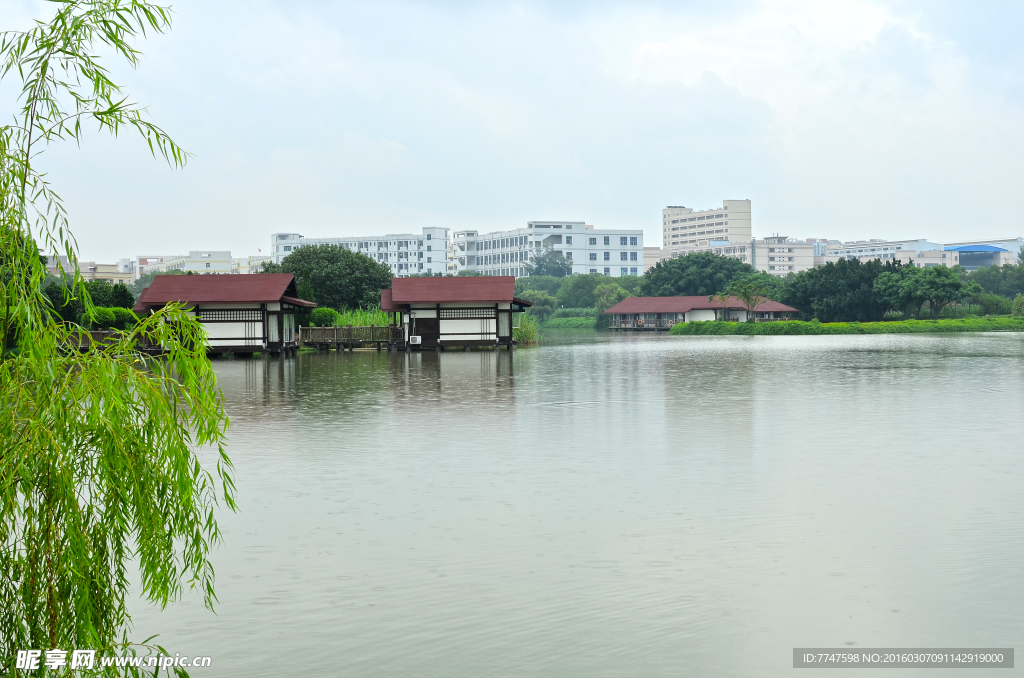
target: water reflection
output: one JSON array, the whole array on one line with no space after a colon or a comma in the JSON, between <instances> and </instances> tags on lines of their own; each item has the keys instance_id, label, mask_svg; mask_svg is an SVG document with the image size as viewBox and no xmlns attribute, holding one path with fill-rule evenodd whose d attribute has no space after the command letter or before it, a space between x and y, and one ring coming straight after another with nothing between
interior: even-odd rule
<instances>
[{"instance_id":1,"label":"water reflection","mask_svg":"<svg viewBox=\"0 0 1024 678\"><path fill-rule=\"evenodd\" d=\"M301 670L320 675L468 675L565 676L788 675L793 646L1012 646L1022 631L1024 557L1019 492L1023 471L1017 423L1024 408L1024 342L1019 335L955 337L615 337L575 334L527 351L303 354L294 359L219 361L216 366L227 401L242 514L222 518L227 540L217 554L219 615L211 616L191 597L161 616L142 608L136 616L139 634L159 631L172 650L214 656L213 676L285 675Z\"/></svg>"}]
</instances>

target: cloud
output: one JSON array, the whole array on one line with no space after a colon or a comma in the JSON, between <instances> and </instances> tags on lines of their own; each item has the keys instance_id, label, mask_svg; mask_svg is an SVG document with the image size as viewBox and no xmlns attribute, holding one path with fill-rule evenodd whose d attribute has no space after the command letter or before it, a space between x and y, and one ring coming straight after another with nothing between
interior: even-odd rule
<instances>
[{"instance_id":1,"label":"cloud","mask_svg":"<svg viewBox=\"0 0 1024 678\"><path fill-rule=\"evenodd\" d=\"M321 236L418 230L426 225L456 228L515 228L530 219L580 219L599 226L645 227L649 244L660 240L660 210L666 203L710 207L727 198L752 198L756 233L785 232L793 236L962 238L1024 231L1012 212L993 209L1020 183L1022 134L1015 69L999 66L1022 55L1010 32L994 48L956 21L958 7L905 2L565 3L524 2L210 3L177 2L175 31L141 44L147 56L138 72L115 68L133 95L197 157L183 172L173 173L151 160L137 142L88 139L83 149L55 148L44 161L72 209L84 255L108 259L134 254L220 247L245 255L265 246L272 231L293 230Z\"/></svg>"}]
</instances>

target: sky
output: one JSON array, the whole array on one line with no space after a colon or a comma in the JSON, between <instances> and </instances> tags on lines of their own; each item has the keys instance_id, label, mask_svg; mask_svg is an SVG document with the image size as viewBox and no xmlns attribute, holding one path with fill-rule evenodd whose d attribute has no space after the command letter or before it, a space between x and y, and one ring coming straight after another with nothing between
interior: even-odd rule
<instances>
[{"instance_id":1,"label":"sky","mask_svg":"<svg viewBox=\"0 0 1024 678\"><path fill-rule=\"evenodd\" d=\"M752 199L754 234L848 239L924 237L936 241L1024 235L1024 213L1014 207L1024 174L1024 47L1019 37L1024 5L1011 2L869 1L563 2L433 1L320 2L315 0L183 0L173 4L173 29L137 43L145 55L136 71L110 58L106 63L116 82L193 156L181 171L152 158L140 138L88 133L80 146L67 143L48 148L38 162L66 203L82 259L112 262L124 257L230 249L235 257L266 253L272 232L326 237L418 232L423 226L511 230L531 220L575 220L601 227L644 228L646 246L661 245L661 210L667 205L712 209L727 199ZM0 5L0 27L17 30L50 15L53 7L35 0L8 0ZM15 112L14 81L0 82L0 110L5 124Z\"/></svg>"}]
</instances>

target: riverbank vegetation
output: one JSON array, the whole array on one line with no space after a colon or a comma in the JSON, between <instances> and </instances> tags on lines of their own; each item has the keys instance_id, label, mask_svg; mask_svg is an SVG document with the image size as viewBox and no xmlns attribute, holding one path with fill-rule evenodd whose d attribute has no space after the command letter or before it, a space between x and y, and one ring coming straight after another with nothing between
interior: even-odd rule
<instances>
[{"instance_id":1,"label":"riverbank vegetation","mask_svg":"<svg viewBox=\"0 0 1024 678\"><path fill-rule=\"evenodd\" d=\"M680 323L672 327L668 334L682 336L710 336L733 335L765 336L780 335L831 335L876 334L938 333L1013 331L1024 331L1024 318L1010 317L984 317L975 318L924 320L913 320L863 323L849 322L823 323L816 321L786 321L755 323L723 322L719 321Z\"/></svg>"},{"instance_id":2,"label":"riverbank vegetation","mask_svg":"<svg viewBox=\"0 0 1024 678\"><path fill-rule=\"evenodd\" d=\"M513 328L513 339L517 345L524 346L529 346L539 344L540 330L540 322L534 317L524 313L519 315L519 326Z\"/></svg>"},{"instance_id":3,"label":"riverbank vegetation","mask_svg":"<svg viewBox=\"0 0 1024 678\"><path fill-rule=\"evenodd\" d=\"M225 453L227 418L213 369L206 355L203 325L177 303L101 343L82 342L83 322L112 325L128 301L121 289L102 300L103 286L85 282L78 270L63 271L61 261L77 260L68 213L38 166L43 150L62 140L78 142L84 129L139 133L151 151L179 169L189 157L115 84L95 53L139 66L138 42L148 33L162 33L170 28L170 10L141 0L128 3L81 0L53 4L54 18L32 24L27 32L5 33L0 44L0 76L18 93L4 100L16 103L15 124L0 127L0 398L4 406L0 436L0 674L15 676L19 650L94 649L101 655L146 652L130 640L129 585L137 582L137 597L163 608L187 587L198 591L210 608L216 599L209 551L222 538L217 521L218 503L235 508L231 464ZM57 286L47 271L42 252L59 252ZM152 359L139 349L144 340L162 347L161 359ZM95 670L96 675L123 675L125 671L112 668ZM211 450L203 465L195 450Z\"/></svg>"}]
</instances>

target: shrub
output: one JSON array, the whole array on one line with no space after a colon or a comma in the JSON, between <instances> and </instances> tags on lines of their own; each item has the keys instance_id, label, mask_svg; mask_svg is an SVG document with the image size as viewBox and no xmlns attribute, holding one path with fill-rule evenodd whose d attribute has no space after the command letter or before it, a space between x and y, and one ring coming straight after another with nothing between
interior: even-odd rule
<instances>
[{"instance_id":1,"label":"shrub","mask_svg":"<svg viewBox=\"0 0 1024 678\"><path fill-rule=\"evenodd\" d=\"M578 307L574 308L559 308L555 309L552 315L553 318L572 318L595 317L598 313L597 309L593 307Z\"/></svg>"},{"instance_id":2,"label":"shrub","mask_svg":"<svg viewBox=\"0 0 1024 678\"><path fill-rule=\"evenodd\" d=\"M545 329L594 329L596 325L596 316L592 315L588 317L555 317L542 324Z\"/></svg>"},{"instance_id":3,"label":"shrub","mask_svg":"<svg viewBox=\"0 0 1024 678\"><path fill-rule=\"evenodd\" d=\"M555 298L547 292L540 290L526 290L517 296L525 300L530 302L534 305L529 307L527 311L531 316L535 316L542 321L547 319L551 316L555 309Z\"/></svg>"},{"instance_id":4,"label":"shrub","mask_svg":"<svg viewBox=\"0 0 1024 678\"><path fill-rule=\"evenodd\" d=\"M861 323L851 322L822 323L818 322L789 321L762 323L738 323L714 321L682 323L673 326L669 333L675 335L807 335L928 333L987 331L1024 331L1024 319L992 317L974 318Z\"/></svg>"},{"instance_id":5,"label":"shrub","mask_svg":"<svg viewBox=\"0 0 1024 678\"><path fill-rule=\"evenodd\" d=\"M337 326L340 318L340 314L332 308L324 307L319 307L314 309L310 314L310 322L313 327L326 327Z\"/></svg>"},{"instance_id":6,"label":"shrub","mask_svg":"<svg viewBox=\"0 0 1024 678\"><path fill-rule=\"evenodd\" d=\"M92 312L87 318L92 329L106 330L111 328L114 324L116 320L114 312L110 308L98 307L94 307Z\"/></svg>"},{"instance_id":7,"label":"shrub","mask_svg":"<svg viewBox=\"0 0 1024 678\"><path fill-rule=\"evenodd\" d=\"M537 344L539 339L540 324L536 317L525 313L519 314L519 327L513 328L513 338L517 345L527 346Z\"/></svg>"},{"instance_id":8,"label":"shrub","mask_svg":"<svg viewBox=\"0 0 1024 678\"><path fill-rule=\"evenodd\" d=\"M1012 315L1015 317L1024 317L1024 294L1018 293L1014 299L1012 303Z\"/></svg>"},{"instance_id":9,"label":"shrub","mask_svg":"<svg viewBox=\"0 0 1024 678\"><path fill-rule=\"evenodd\" d=\"M138 318L130 309L118 307L114 307L109 309L113 314L114 318L113 327L120 330L127 330L133 327L138 322Z\"/></svg>"}]
</instances>

